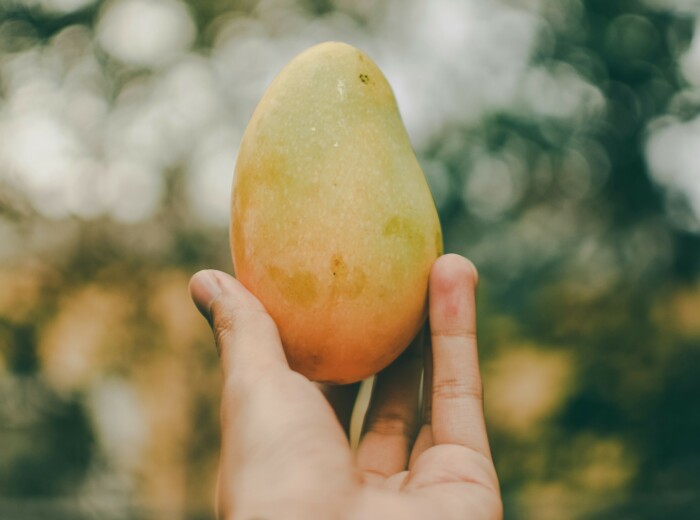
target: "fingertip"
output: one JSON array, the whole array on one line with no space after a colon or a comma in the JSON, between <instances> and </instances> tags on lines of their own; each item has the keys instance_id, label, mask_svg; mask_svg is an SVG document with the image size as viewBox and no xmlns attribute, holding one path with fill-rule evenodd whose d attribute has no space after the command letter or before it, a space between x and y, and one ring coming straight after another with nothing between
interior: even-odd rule
<instances>
[{"instance_id":1,"label":"fingertip","mask_svg":"<svg viewBox=\"0 0 700 520\"><path fill-rule=\"evenodd\" d=\"M209 321L211 321L211 307L214 301L222 293L222 288L212 270L203 270L194 274L189 281L188 289L191 297L195 305L202 315Z\"/></svg>"},{"instance_id":2,"label":"fingertip","mask_svg":"<svg viewBox=\"0 0 700 520\"><path fill-rule=\"evenodd\" d=\"M211 269L206 269L198 272L193 275L189 282L189 291L192 299L198 309L207 320L212 324L212 315L215 302L222 299L233 299L241 304L255 308L262 309L263 307L259 300L251 293L236 279L232 276L224 272Z\"/></svg>"},{"instance_id":3,"label":"fingertip","mask_svg":"<svg viewBox=\"0 0 700 520\"><path fill-rule=\"evenodd\" d=\"M467 330L471 331L475 329L475 291L477 280L476 268L470 261L460 255L451 254L440 257L435 263L431 271L429 286L429 312L432 334Z\"/></svg>"},{"instance_id":4,"label":"fingertip","mask_svg":"<svg viewBox=\"0 0 700 520\"><path fill-rule=\"evenodd\" d=\"M235 278L229 274L222 271L216 270L207 270L215 278L222 290L227 291L240 291L242 287L241 283Z\"/></svg>"},{"instance_id":5,"label":"fingertip","mask_svg":"<svg viewBox=\"0 0 700 520\"><path fill-rule=\"evenodd\" d=\"M438 258L433 264L430 275L430 283L432 288L440 292L445 292L450 290L457 285L464 283L476 287L478 283L478 271L474 264L468 259L462 256L455 254L447 254Z\"/></svg>"},{"instance_id":6,"label":"fingertip","mask_svg":"<svg viewBox=\"0 0 700 520\"><path fill-rule=\"evenodd\" d=\"M211 270L211 272L215 278L225 294L232 296L241 304L254 309L267 312L263 304L243 283L233 276L224 272L216 270Z\"/></svg>"}]
</instances>

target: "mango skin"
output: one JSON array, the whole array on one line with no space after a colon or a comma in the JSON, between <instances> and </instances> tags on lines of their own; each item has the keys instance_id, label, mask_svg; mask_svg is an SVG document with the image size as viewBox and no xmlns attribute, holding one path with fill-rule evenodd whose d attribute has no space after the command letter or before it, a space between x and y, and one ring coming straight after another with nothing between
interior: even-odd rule
<instances>
[{"instance_id":1,"label":"mango skin","mask_svg":"<svg viewBox=\"0 0 700 520\"><path fill-rule=\"evenodd\" d=\"M260 299L277 324L290 366L312 380L335 383L351 383L373 375L391 363L409 344L424 323L427 306L427 283L432 262L442 254L442 236L438 216L426 180L412 149L392 91L383 74L367 55L352 46L332 41L311 48L294 58L270 85L253 114L243 138L234 175L230 236L236 278Z\"/></svg>"}]
</instances>

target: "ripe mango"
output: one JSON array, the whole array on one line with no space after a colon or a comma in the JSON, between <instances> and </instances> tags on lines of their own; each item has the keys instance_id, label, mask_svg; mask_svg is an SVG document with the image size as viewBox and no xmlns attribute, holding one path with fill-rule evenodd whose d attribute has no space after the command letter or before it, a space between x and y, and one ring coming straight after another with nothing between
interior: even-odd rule
<instances>
[{"instance_id":1,"label":"ripe mango","mask_svg":"<svg viewBox=\"0 0 700 520\"><path fill-rule=\"evenodd\" d=\"M276 322L291 367L314 381L345 383L361 380L383 369L404 350L421 327L426 315L428 274L433 262L442 252L442 236L436 209L423 173L414 154L390 86L376 64L364 53L344 43L330 42L310 48L292 60L273 81L254 112L242 140L234 176L230 235L235 275L263 304Z\"/></svg>"}]
</instances>

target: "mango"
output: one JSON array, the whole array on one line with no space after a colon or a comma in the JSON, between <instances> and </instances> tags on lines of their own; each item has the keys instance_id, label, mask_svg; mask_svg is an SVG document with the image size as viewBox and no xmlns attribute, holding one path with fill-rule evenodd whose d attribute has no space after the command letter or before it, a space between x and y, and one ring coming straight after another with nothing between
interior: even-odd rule
<instances>
[{"instance_id":1,"label":"mango","mask_svg":"<svg viewBox=\"0 0 700 520\"><path fill-rule=\"evenodd\" d=\"M235 274L242 284L260 299L277 324L290 367L312 380L335 383L351 383L375 374L396 359L420 329L426 317L428 276L432 263L442 252L442 235L437 213L427 182L415 156L389 84L375 63L364 53L348 44L329 42L312 47L294 58L271 83L255 110L245 132L238 155L233 184L230 238Z\"/></svg>"}]
</instances>

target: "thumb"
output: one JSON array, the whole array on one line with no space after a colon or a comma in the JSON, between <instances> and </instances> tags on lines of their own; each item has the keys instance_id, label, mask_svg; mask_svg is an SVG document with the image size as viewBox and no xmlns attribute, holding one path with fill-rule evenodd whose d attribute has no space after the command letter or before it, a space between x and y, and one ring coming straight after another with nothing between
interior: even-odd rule
<instances>
[{"instance_id":1,"label":"thumb","mask_svg":"<svg viewBox=\"0 0 700 520\"><path fill-rule=\"evenodd\" d=\"M233 277L220 271L206 270L197 273L190 279L189 290L194 303L211 325L221 359L225 378L234 373L245 373L249 375L271 368L284 368L288 367L277 328L273 320L260 301Z\"/></svg>"}]
</instances>

